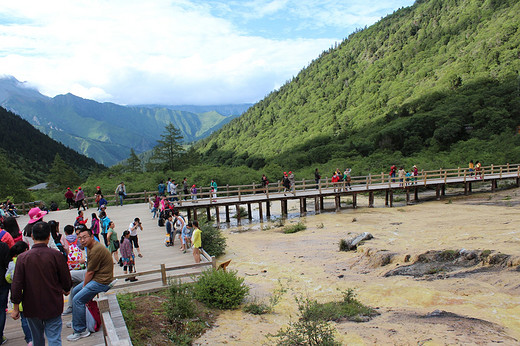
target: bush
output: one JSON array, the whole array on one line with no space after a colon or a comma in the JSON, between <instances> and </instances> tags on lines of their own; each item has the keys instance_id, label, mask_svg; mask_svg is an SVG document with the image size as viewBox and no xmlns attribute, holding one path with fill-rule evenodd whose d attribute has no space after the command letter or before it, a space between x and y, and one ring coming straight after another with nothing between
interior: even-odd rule
<instances>
[{"instance_id":1,"label":"bush","mask_svg":"<svg viewBox=\"0 0 520 346\"><path fill-rule=\"evenodd\" d=\"M267 334L268 339L276 338L276 344L285 346L300 345L329 345L333 346L341 344L336 341L334 335L334 327L324 320L312 320L301 318L299 318L297 322L290 322L288 327L280 329L276 334ZM304 313L313 302L308 299L300 299L296 298L298 305L299 314L303 317Z\"/></svg>"},{"instance_id":2,"label":"bush","mask_svg":"<svg viewBox=\"0 0 520 346\"><path fill-rule=\"evenodd\" d=\"M200 225L201 233L202 247L209 255L217 257L225 253L226 245L226 240L222 233L220 229L208 223Z\"/></svg>"},{"instance_id":3,"label":"bush","mask_svg":"<svg viewBox=\"0 0 520 346\"><path fill-rule=\"evenodd\" d=\"M203 272L197 281L194 286L194 297L201 302L211 307L222 309L232 309L238 307L249 292L249 288L244 283L244 279L237 276L237 271L227 271L211 269Z\"/></svg>"},{"instance_id":4,"label":"bush","mask_svg":"<svg viewBox=\"0 0 520 346\"><path fill-rule=\"evenodd\" d=\"M192 284L184 284L179 281L170 282L169 291L169 298L166 304L167 315L170 322L181 320L194 317L196 314L196 308L195 304L193 300Z\"/></svg>"},{"instance_id":5,"label":"bush","mask_svg":"<svg viewBox=\"0 0 520 346\"><path fill-rule=\"evenodd\" d=\"M298 301L299 307L301 306L301 315L303 320L314 320L337 321L343 319L347 319L353 321L366 321L371 317L378 314L375 310L362 304L357 300L355 298L355 294L353 289L349 289L343 293L343 301L335 302L319 303L313 300Z\"/></svg>"},{"instance_id":6,"label":"bush","mask_svg":"<svg viewBox=\"0 0 520 346\"><path fill-rule=\"evenodd\" d=\"M349 242L347 240L343 239L341 239L339 243L339 251L350 251Z\"/></svg>"},{"instance_id":7,"label":"bush","mask_svg":"<svg viewBox=\"0 0 520 346\"><path fill-rule=\"evenodd\" d=\"M298 222L297 224L285 227L283 231L283 233L288 234L295 233L306 229L306 225L301 222Z\"/></svg>"}]
</instances>

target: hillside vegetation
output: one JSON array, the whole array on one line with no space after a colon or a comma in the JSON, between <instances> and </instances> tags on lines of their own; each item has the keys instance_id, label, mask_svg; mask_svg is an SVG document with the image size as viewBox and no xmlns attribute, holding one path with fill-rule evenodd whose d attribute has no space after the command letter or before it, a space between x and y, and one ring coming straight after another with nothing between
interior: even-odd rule
<instances>
[{"instance_id":1,"label":"hillside vegetation","mask_svg":"<svg viewBox=\"0 0 520 346\"><path fill-rule=\"evenodd\" d=\"M2 177L0 185L0 199L8 196L29 199L29 195L25 189L31 185L47 181L47 177L50 172L57 153L65 163L69 167L84 181L92 172L103 170L105 167L50 138L36 129L24 119L0 107L0 166L2 173ZM65 171L60 172L63 176Z\"/></svg>"},{"instance_id":2,"label":"hillside vegetation","mask_svg":"<svg viewBox=\"0 0 520 346\"><path fill-rule=\"evenodd\" d=\"M469 159L479 159L491 163L520 162L519 142L515 129L520 123L520 2L512 0L420 0L410 7L398 10L370 27L353 34L338 46L325 52L286 84L249 109L246 113L195 146L205 161L235 166L246 165L255 169L266 167L302 168L314 165L326 168L353 166L355 174L384 169L391 163L408 165L416 162L425 167L435 167L466 164Z\"/></svg>"}]
</instances>

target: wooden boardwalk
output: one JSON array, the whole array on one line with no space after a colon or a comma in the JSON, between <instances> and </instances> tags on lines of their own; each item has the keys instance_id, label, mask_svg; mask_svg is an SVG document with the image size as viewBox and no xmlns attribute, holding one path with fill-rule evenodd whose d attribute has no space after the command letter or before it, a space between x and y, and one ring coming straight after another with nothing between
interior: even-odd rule
<instances>
[{"instance_id":1,"label":"wooden boardwalk","mask_svg":"<svg viewBox=\"0 0 520 346\"><path fill-rule=\"evenodd\" d=\"M514 165L483 167L482 174L476 176L467 170L459 168L455 169L422 172L417 176L400 182L398 177L392 178L384 174L372 176L353 177L349 188L345 182L331 183L328 179L318 184L306 182L305 180L297 182L292 191L283 192L283 188L278 184L265 189L254 186L242 186L231 189L227 188L224 192L220 191L218 198L202 198L195 201L189 200L176 202L177 207L186 211L189 219L196 219L200 210L206 210L207 218L211 218L211 208L215 209L216 222L230 222L230 212L235 213L239 225L240 223L240 206L247 206L247 218L252 219L252 205L258 204L258 213L261 221L264 216L271 217L271 202L280 202L281 216L287 216L287 200L299 200L301 214L307 213L307 199L313 199L316 214L324 209L324 198L333 197L335 201L335 209L339 211L341 204L341 197L347 196L351 197L353 209L357 207L357 194L368 194L368 207L374 207L374 194L385 192L385 205L393 207L393 192L403 192L406 196L406 203L410 202L411 198L418 201L420 189L434 188L438 199L445 194L446 186L455 185L463 186L465 194L471 193L473 184L485 182L491 183L492 192L496 189L499 180L514 180L516 185L520 187L520 165ZM220 218L222 207L224 211L225 219Z\"/></svg>"}]
</instances>

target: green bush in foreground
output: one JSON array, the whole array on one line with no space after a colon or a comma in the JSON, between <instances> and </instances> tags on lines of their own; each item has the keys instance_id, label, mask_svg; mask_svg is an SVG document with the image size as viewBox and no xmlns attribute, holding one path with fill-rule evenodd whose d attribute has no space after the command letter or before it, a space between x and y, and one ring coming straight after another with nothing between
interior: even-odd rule
<instances>
[{"instance_id":1,"label":"green bush in foreground","mask_svg":"<svg viewBox=\"0 0 520 346\"><path fill-rule=\"evenodd\" d=\"M298 222L298 223L294 225L286 226L283 231L283 233L288 234L294 233L305 230L306 229L306 225L304 223L300 222Z\"/></svg>"},{"instance_id":2,"label":"green bush in foreground","mask_svg":"<svg viewBox=\"0 0 520 346\"><path fill-rule=\"evenodd\" d=\"M203 272L197 281L194 285L194 298L211 307L222 309L232 309L238 307L249 292L249 288L244 283L244 279L237 276L237 271L227 271L211 269Z\"/></svg>"},{"instance_id":3,"label":"green bush in foreground","mask_svg":"<svg viewBox=\"0 0 520 346\"><path fill-rule=\"evenodd\" d=\"M195 304L193 300L193 292L192 284L184 284L179 281L170 282L169 291L169 297L166 303L166 308L168 319L171 323L180 320L194 317L196 314L196 308Z\"/></svg>"}]
</instances>

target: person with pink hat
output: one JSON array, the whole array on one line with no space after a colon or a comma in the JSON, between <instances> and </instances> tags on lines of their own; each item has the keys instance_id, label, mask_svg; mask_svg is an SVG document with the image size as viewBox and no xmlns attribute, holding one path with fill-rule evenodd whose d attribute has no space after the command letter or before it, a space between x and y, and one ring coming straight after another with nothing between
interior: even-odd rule
<instances>
[{"instance_id":1,"label":"person with pink hat","mask_svg":"<svg viewBox=\"0 0 520 346\"><path fill-rule=\"evenodd\" d=\"M34 224L39 221L43 221L43 216L47 214L47 212L43 211L39 208L38 207L34 207L29 210L28 215L30 219L27 224L24 228L22 234L23 232L23 241L25 241L31 248L34 243L32 237L32 229Z\"/></svg>"}]
</instances>

